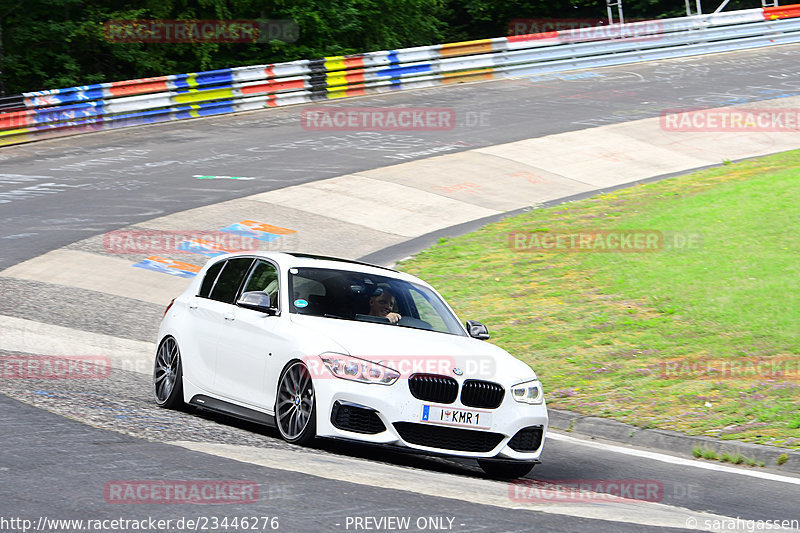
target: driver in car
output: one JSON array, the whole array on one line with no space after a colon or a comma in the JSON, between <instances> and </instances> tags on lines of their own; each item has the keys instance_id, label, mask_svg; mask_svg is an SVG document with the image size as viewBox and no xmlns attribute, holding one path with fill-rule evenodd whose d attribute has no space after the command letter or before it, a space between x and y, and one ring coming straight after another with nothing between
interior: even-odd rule
<instances>
[{"instance_id":1,"label":"driver in car","mask_svg":"<svg viewBox=\"0 0 800 533\"><path fill-rule=\"evenodd\" d=\"M386 289L378 288L369 299L369 315L373 316L384 317L388 319L390 323L395 324L401 319L401 315L393 311L395 303L395 298L393 294Z\"/></svg>"}]
</instances>

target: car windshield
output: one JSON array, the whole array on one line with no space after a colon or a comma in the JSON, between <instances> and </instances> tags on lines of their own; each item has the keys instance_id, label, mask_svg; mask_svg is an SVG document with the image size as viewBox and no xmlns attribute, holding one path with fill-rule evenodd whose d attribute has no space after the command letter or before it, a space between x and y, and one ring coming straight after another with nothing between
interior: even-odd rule
<instances>
[{"instance_id":1,"label":"car windshield","mask_svg":"<svg viewBox=\"0 0 800 533\"><path fill-rule=\"evenodd\" d=\"M289 272L290 312L298 314L367 322L390 325L391 321L386 316L387 312L399 314L401 318L394 326L406 327L464 336L464 332L457 319L441 299L427 287L395 278L342 270L315 268L291 268Z\"/></svg>"}]
</instances>

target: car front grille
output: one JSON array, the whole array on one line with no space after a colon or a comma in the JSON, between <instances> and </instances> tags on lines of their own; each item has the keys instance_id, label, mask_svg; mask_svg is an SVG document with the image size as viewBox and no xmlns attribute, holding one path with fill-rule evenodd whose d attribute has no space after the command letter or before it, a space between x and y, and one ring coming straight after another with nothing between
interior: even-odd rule
<instances>
[{"instance_id":1,"label":"car front grille","mask_svg":"<svg viewBox=\"0 0 800 533\"><path fill-rule=\"evenodd\" d=\"M541 446L543 435L543 430L542 426L530 426L519 430L509 442L508 446L512 449L518 452L535 452Z\"/></svg>"},{"instance_id":2,"label":"car front grille","mask_svg":"<svg viewBox=\"0 0 800 533\"><path fill-rule=\"evenodd\" d=\"M505 389L500 385L493 382L478 380L466 380L462 385L461 400L462 404L469 407L495 409L502 403L505 393Z\"/></svg>"},{"instance_id":3,"label":"car front grille","mask_svg":"<svg viewBox=\"0 0 800 533\"><path fill-rule=\"evenodd\" d=\"M443 404L449 404L454 402L458 396L458 383L455 379L445 376L430 374L413 374L408 378L408 383L411 394L416 398L425 401Z\"/></svg>"},{"instance_id":4,"label":"car front grille","mask_svg":"<svg viewBox=\"0 0 800 533\"><path fill-rule=\"evenodd\" d=\"M503 435L496 433L455 428L441 427L424 424L405 422L398 422L393 425L403 440L409 443L438 449L469 452L488 452L494 449L503 439Z\"/></svg>"},{"instance_id":5,"label":"car front grille","mask_svg":"<svg viewBox=\"0 0 800 533\"><path fill-rule=\"evenodd\" d=\"M336 427L343 430L366 434L375 434L383 432L387 429L376 412L371 409L337 401L334 405L331 414L331 423Z\"/></svg>"}]
</instances>

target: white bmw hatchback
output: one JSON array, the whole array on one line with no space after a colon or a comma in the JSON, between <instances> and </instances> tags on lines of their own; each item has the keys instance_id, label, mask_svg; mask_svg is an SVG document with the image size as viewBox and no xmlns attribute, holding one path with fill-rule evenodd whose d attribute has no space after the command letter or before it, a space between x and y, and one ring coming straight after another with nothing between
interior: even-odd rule
<instances>
[{"instance_id":1,"label":"white bmw hatchback","mask_svg":"<svg viewBox=\"0 0 800 533\"><path fill-rule=\"evenodd\" d=\"M431 286L413 276L386 268L334 258L275 252L252 252L220 256L209 261L184 292L167 307L160 329L153 378L156 401L160 406L172 408L187 404L275 426L284 440L302 445L317 437L335 438L400 447L424 453L474 458L490 476L510 478L524 476L539 461L549 420L541 386L532 368L485 340L489 337L486 326L469 320L464 328L451 309Z\"/></svg>"}]
</instances>

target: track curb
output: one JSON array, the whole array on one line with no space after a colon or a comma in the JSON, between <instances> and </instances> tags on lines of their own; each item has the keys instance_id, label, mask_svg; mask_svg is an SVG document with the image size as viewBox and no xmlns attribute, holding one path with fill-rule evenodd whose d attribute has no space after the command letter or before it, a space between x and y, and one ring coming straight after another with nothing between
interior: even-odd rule
<instances>
[{"instance_id":1,"label":"track curb","mask_svg":"<svg viewBox=\"0 0 800 533\"><path fill-rule=\"evenodd\" d=\"M586 415L570 411L549 408L550 428L574 435L606 440L633 446L658 450L681 456L692 456L692 452L695 447L714 450L718 453L740 454L746 458L764 462L765 468L777 471L791 473L800 473L800 452L780 447L749 443L733 440L724 440L711 437L688 435L677 431L658 429L647 429L610 419ZM777 460L784 453L789 459L782 465L778 465ZM735 465L719 462L722 464Z\"/></svg>"}]
</instances>

